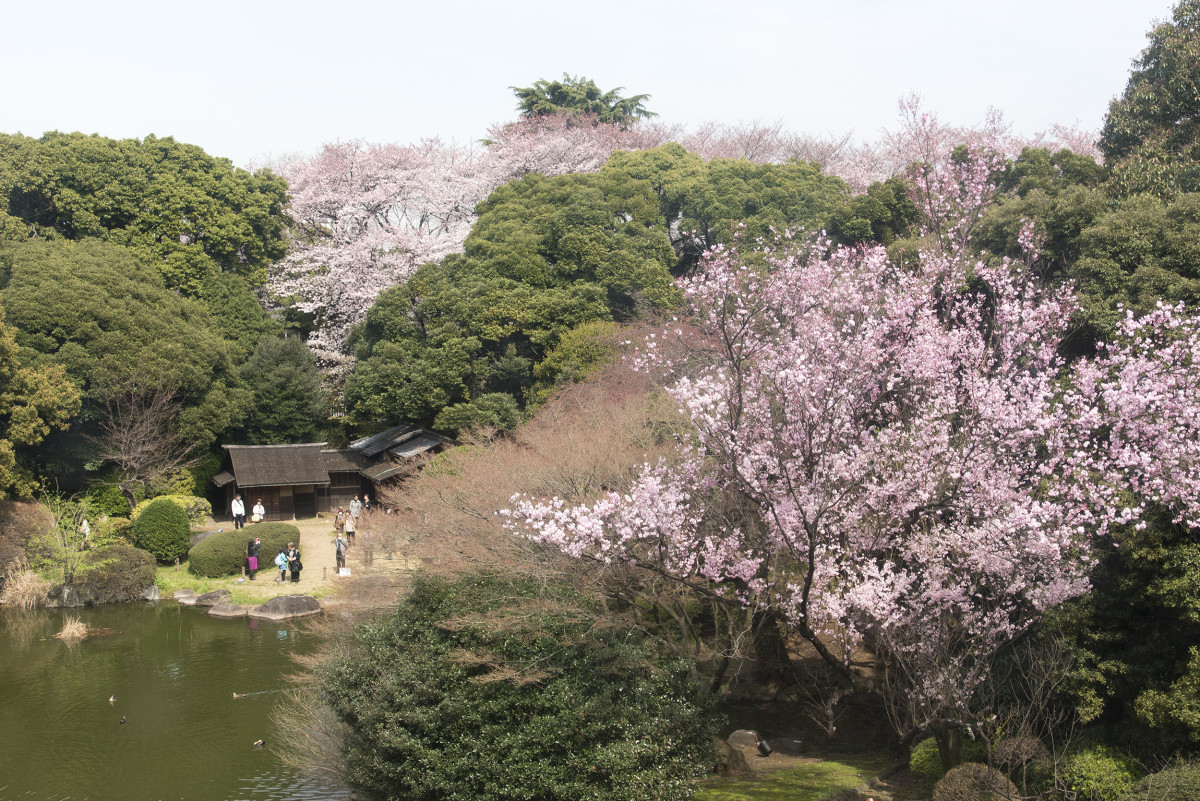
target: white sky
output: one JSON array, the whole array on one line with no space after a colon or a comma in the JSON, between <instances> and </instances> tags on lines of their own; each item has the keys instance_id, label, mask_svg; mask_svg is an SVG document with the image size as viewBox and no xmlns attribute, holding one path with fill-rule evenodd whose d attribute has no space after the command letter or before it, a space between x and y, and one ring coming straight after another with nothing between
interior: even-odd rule
<instances>
[{"instance_id":1,"label":"white sky","mask_svg":"<svg viewBox=\"0 0 1200 801\"><path fill-rule=\"evenodd\" d=\"M271 157L314 153L326 140L408 141L434 136L461 141L481 138L490 124L516 118L515 100L509 88L569 74L590 77L603 89L625 86L625 94L650 93L646 106L667 123L782 121L788 129L816 134L853 132L868 140L896 122L896 100L914 90L924 96L926 108L954 124L978 124L989 106L999 107L1018 132L1032 134L1058 122L1099 129L1110 100L1124 90L1132 60L1143 50L1151 24L1169 17L1173 0L790 0L608 0L601 2L529 0L389 0L192 0L62 0L6 3L0 19L0 55L7 67L0 95L0 131L36 136L48 130L93 132L116 138L170 135L242 165Z\"/></svg>"}]
</instances>

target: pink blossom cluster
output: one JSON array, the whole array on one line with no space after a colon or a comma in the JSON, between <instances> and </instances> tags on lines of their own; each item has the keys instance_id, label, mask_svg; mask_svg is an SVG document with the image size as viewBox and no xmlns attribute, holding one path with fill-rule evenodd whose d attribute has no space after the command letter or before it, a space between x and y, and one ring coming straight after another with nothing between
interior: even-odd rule
<instances>
[{"instance_id":1,"label":"pink blossom cluster","mask_svg":"<svg viewBox=\"0 0 1200 801\"><path fill-rule=\"evenodd\" d=\"M1200 321L1181 306L1159 305L1154 311L1138 319L1130 312L1118 328L1115 340L1101 345L1099 357L1079 365L1075 371L1071 398L1081 435L1101 429L1107 435L1097 443L1106 469L1123 475L1133 500L1119 508L1121 522L1136 522L1142 510L1139 505L1149 500L1173 511L1175 522L1200 529L1200 422Z\"/></svg>"}]
</instances>

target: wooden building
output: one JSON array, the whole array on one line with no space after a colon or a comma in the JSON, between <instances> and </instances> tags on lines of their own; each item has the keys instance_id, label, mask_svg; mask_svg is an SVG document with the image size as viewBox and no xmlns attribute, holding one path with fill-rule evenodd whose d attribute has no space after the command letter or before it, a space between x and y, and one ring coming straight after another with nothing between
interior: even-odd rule
<instances>
[{"instance_id":1,"label":"wooden building","mask_svg":"<svg viewBox=\"0 0 1200 801\"><path fill-rule=\"evenodd\" d=\"M234 495L241 494L248 517L253 506L260 498L265 508L267 520L286 520L309 517L347 507L353 498L368 493L376 500L380 486L405 471L417 456L446 446L450 440L429 430L409 425L400 425L375 435L357 440L344 449L327 449L324 443L277 445L225 445L230 461L229 468L213 476L213 483L223 491L223 508L214 507L215 512L228 514Z\"/></svg>"}]
</instances>

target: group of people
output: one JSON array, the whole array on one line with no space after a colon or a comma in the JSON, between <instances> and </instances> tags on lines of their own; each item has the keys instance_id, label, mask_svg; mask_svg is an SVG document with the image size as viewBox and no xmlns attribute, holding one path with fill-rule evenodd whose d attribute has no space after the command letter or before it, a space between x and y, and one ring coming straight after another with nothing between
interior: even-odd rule
<instances>
[{"instance_id":1,"label":"group of people","mask_svg":"<svg viewBox=\"0 0 1200 801\"><path fill-rule=\"evenodd\" d=\"M334 519L337 536L335 543L336 566L340 569L345 567L345 556L349 546L353 542L360 516L370 508L370 495L364 495L362 500L356 495L349 505L348 510L339 507ZM289 572L291 582L298 584L303 567L299 549L290 541L273 560L280 573L279 582L287 581ZM249 539L246 551L249 580L256 580L261 539L256 537ZM231 503L235 529L245 528L245 507L239 493ZM266 514L260 498L252 509L252 522L261 522Z\"/></svg>"},{"instance_id":2,"label":"group of people","mask_svg":"<svg viewBox=\"0 0 1200 801\"><path fill-rule=\"evenodd\" d=\"M354 541L360 516L370 508L370 496L364 494L361 502L357 494L349 504L348 510L339 506L334 518L334 525L337 536L335 544L336 567L340 569L345 567L345 555L348 548Z\"/></svg>"},{"instance_id":3,"label":"group of people","mask_svg":"<svg viewBox=\"0 0 1200 801\"><path fill-rule=\"evenodd\" d=\"M233 519L235 530L244 528L246 515L245 512L245 505L240 495L241 494L237 494L231 503L231 512ZM256 502L251 511L252 516L251 518L254 523L262 522L265 518L266 511L260 497Z\"/></svg>"},{"instance_id":4,"label":"group of people","mask_svg":"<svg viewBox=\"0 0 1200 801\"><path fill-rule=\"evenodd\" d=\"M300 579L300 573L303 568L300 552L293 542L288 542L286 547L282 548L273 561L280 572L279 582L287 581L289 572L291 576L291 582L298 583ZM261 539L256 536L248 541L246 552L249 580L256 580Z\"/></svg>"}]
</instances>

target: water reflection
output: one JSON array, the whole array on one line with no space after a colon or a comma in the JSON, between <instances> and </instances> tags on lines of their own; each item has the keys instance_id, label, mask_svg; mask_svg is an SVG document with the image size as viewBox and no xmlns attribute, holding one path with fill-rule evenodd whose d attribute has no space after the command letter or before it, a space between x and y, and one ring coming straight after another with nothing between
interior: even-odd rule
<instances>
[{"instance_id":1,"label":"water reflection","mask_svg":"<svg viewBox=\"0 0 1200 801\"><path fill-rule=\"evenodd\" d=\"M113 633L69 645L52 637L62 627L62 610L0 610L0 801L167 799L206 801L280 799L346 799L349 793L286 766L269 748L276 735L269 716L283 689L282 676L295 670L291 656L303 653L313 645L304 631L268 621L220 620L193 609L167 603L153 606L127 605L68 611L94 628L113 629ZM267 741L267 748L252 747L259 738Z\"/></svg>"}]
</instances>

